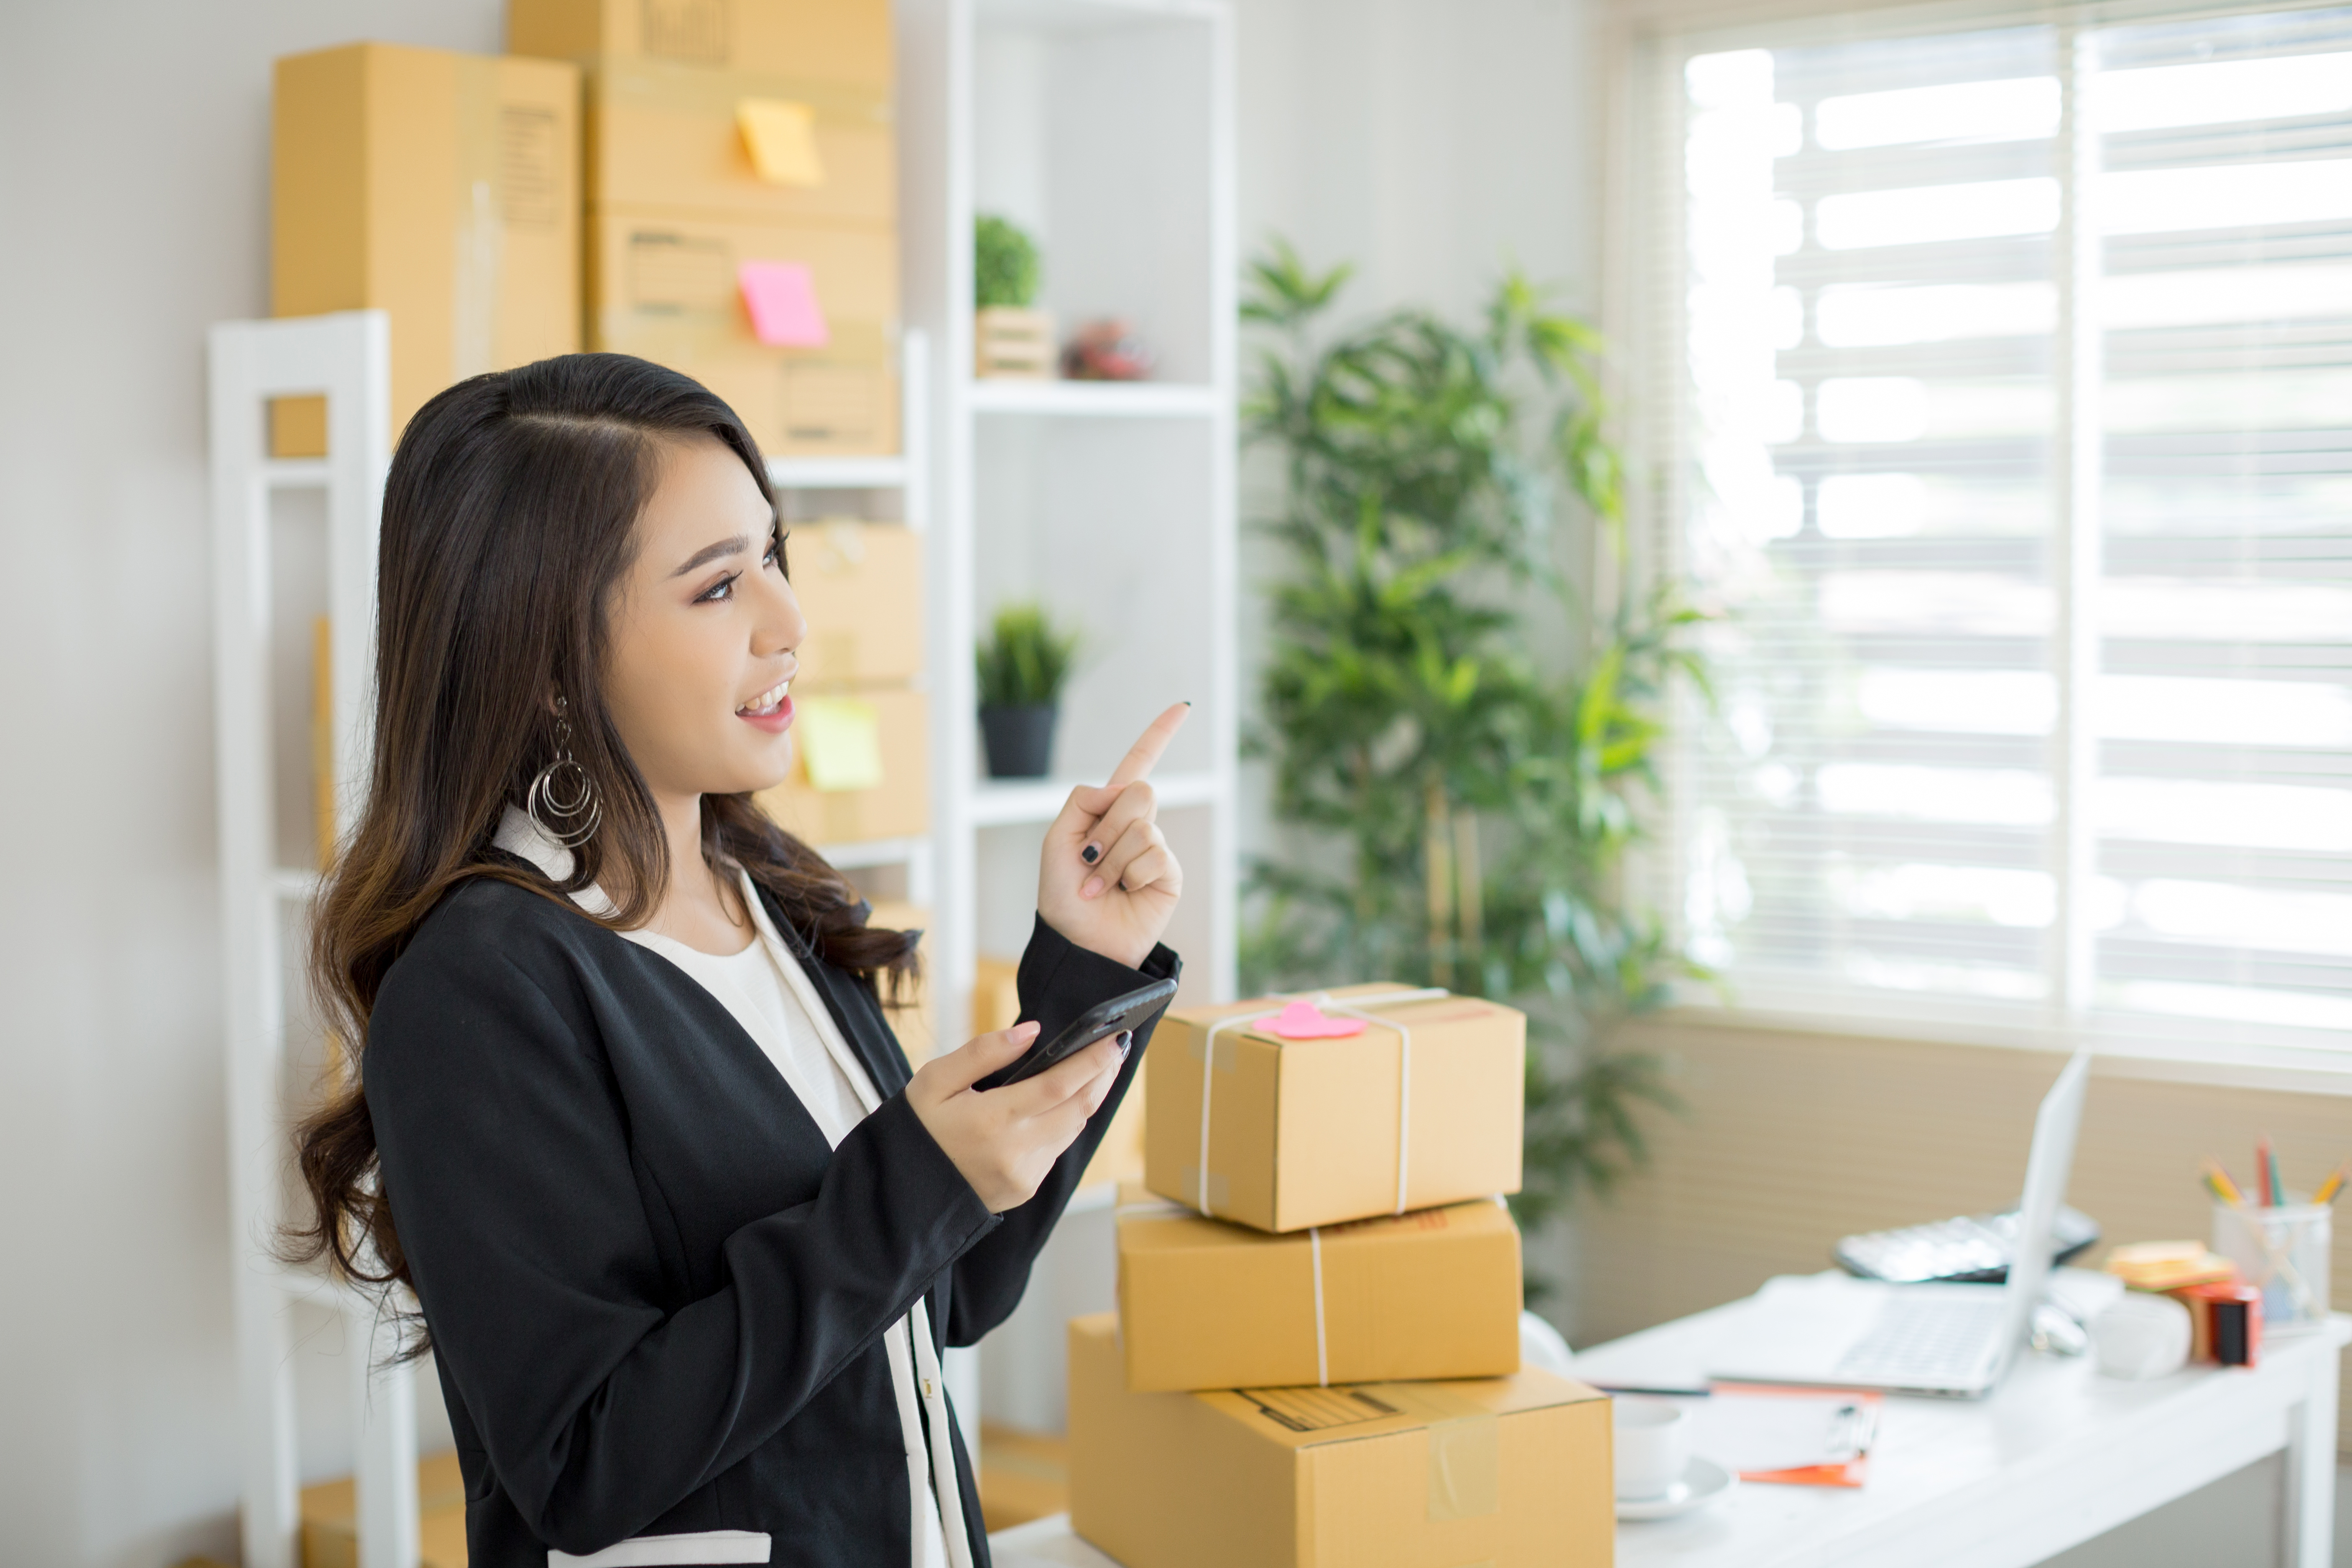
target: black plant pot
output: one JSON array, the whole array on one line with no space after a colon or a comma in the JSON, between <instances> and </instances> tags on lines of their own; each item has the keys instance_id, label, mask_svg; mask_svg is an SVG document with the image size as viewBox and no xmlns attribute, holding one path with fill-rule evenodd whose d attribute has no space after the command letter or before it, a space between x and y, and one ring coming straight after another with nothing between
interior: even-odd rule
<instances>
[{"instance_id":1,"label":"black plant pot","mask_svg":"<svg viewBox=\"0 0 2352 1568\"><path fill-rule=\"evenodd\" d=\"M1042 778L1050 773L1057 706L1050 703L981 707L979 715L992 778Z\"/></svg>"}]
</instances>

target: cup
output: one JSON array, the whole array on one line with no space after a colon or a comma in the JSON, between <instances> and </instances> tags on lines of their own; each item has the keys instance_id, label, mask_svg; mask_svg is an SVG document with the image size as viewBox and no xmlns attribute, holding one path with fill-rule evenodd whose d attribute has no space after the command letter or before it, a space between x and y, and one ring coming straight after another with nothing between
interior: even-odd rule
<instances>
[{"instance_id":1,"label":"cup","mask_svg":"<svg viewBox=\"0 0 2352 1568\"><path fill-rule=\"evenodd\" d=\"M2330 1205L2302 1204L2279 1207L2242 1208L2215 1205L2212 1218L2212 1249L2237 1264L2242 1281L2262 1290L2263 1330L2266 1334L2316 1327L2325 1322L2328 1315L2332 1211Z\"/></svg>"},{"instance_id":2,"label":"cup","mask_svg":"<svg viewBox=\"0 0 2352 1568\"><path fill-rule=\"evenodd\" d=\"M1660 1399L1619 1397L1613 1400L1614 1496L1628 1501L1664 1497L1683 1479L1689 1458L1689 1423L1684 1408Z\"/></svg>"}]
</instances>

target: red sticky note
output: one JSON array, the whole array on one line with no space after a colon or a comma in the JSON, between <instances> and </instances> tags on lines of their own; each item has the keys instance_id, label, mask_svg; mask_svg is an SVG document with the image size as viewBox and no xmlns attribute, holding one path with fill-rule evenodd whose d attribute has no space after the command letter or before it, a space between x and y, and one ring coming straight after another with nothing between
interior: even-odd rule
<instances>
[{"instance_id":1,"label":"red sticky note","mask_svg":"<svg viewBox=\"0 0 2352 1568\"><path fill-rule=\"evenodd\" d=\"M809 268L803 263L746 259L738 265L739 287L758 340L774 346L823 347L829 343L829 328L815 294Z\"/></svg>"}]
</instances>

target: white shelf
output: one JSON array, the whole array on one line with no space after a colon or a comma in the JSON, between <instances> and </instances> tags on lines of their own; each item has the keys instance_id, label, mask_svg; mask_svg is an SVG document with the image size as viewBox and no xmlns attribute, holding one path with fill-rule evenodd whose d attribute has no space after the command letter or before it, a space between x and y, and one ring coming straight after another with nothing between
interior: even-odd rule
<instances>
[{"instance_id":1,"label":"white shelf","mask_svg":"<svg viewBox=\"0 0 2352 1568\"><path fill-rule=\"evenodd\" d=\"M867 868L908 863L929 852L929 845L927 838L902 837L825 845L813 845L827 862L837 868Z\"/></svg>"},{"instance_id":2,"label":"white shelf","mask_svg":"<svg viewBox=\"0 0 2352 1568\"><path fill-rule=\"evenodd\" d=\"M323 458L266 459L260 466L264 482L271 489L324 488L329 484L331 476L329 461Z\"/></svg>"},{"instance_id":3,"label":"white shelf","mask_svg":"<svg viewBox=\"0 0 2352 1568\"><path fill-rule=\"evenodd\" d=\"M320 886L321 879L320 873L312 869L280 867L271 873L270 880L277 896L290 902L302 902L313 896Z\"/></svg>"},{"instance_id":4,"label":"white shelf","mask_svg":"<svg viewBox=\"0 0 2352 1568\"><path fill-rule=\"evenodd\" d=\"M988 378L970 381L966 394L972 410L982 413L1032 415L1068 417L1210 417L1220 411L1221 400L1216 387L1200 384L1140 382L1129 383Z\"/></svg>"},{"instance_id":5,"label":"white shelf","mask_svg":"<svg viewBox=\"0 0 2352 1568\"><path fill-rule=\"evenodd\" d=\"M905 457L897 455L881 455L866 457L818 458L771 458L767 464L771 485L783 489L840 489L903 488L908 482L909 469Z\"/></svg>"},{"instance_id":6,"label":"white shelf","mask_svg":"<svg viewBox=\"0 0 2352 1568\"><path fill-rule=\"evenodd\" d=\"M1082 784L1098 784L1100 780L1049 779L1016 781L976 781L970 798L969 819L975 826L997 826L1051 822L1059 813L1071 790ZM1151 781L1161 808L1215 804L1223 798L1223 786L1217 774L1204 772L1156 775Z\"/></svg>"},{"instance_id":7,"label":"white shelf","mask_svg":"<svg viewBox=\"0 0 2352 1568\"><path fill-rule=\"evenodd\" d=\"M1029 28L1044 32L1088 32L1114 26L1146 25L1171 18L1200 18L1213 14L1213 7L1197 0L980 0L976 16L985 26Z\"/></svg>"}]
</instances>

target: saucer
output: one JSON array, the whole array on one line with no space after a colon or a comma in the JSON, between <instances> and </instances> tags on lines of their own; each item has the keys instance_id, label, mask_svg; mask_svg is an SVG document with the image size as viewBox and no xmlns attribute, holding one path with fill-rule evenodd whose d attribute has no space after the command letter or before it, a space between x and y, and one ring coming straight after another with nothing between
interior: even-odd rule
<instances>
[{"instance_id":1,"label":"saucer","mask_svg":"<svg viewBox=\"0 0 2352 1568\"><path fill-rule=\"evenodd\" d=\"M1615 1500L1615 1517L1622 1521L1643 1521L1673 1518L1715 1502L1738 1488L1738 1476L1707 1459L1695 1457L1688 1462L1682 1479L1659 1497Z\"/></svg>"}]
</instances>

